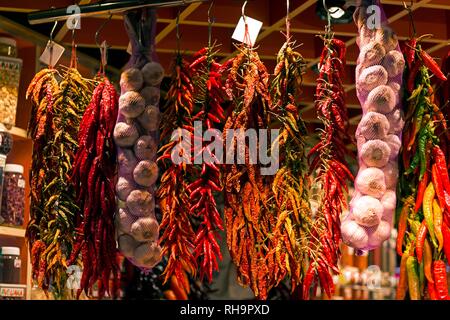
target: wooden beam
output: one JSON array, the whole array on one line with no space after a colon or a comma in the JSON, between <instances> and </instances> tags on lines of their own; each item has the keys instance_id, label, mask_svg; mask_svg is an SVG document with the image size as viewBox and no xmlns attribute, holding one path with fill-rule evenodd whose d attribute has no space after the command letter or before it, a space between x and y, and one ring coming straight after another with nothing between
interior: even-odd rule
<instances>
[{"instance_id":1,"label":"wooden beam","mask_svg":"<svg viewBox=\"0 0 450 320\"><path fill-rule=\"evenodd\" d=\"M169 24L169 25L164 28L156 37L155 40L156 45L160 42L176 28L176 19L173 19ZM183 21L186 18L202 4L200 3L192 3L180 13L179 18L179 23Z\"/></svg>"},{"instance_id":2,"label":"wooden beam","mask_svg":"<svg viewBox=\"0 0 450 320\"><path fill-rule=\"evenodd\" d=\"M42 47L46 47L48 41L47 37L37 32L9 19L4 16L0 15L0 29L5 31L13 36L30 42ZM97 70L100 63L97 59L92 57L81 52L77 52L77 56L80 64L93 69ZM111 66L108 66L108 70L120 77L120 70ZM66 50L64 51L64 55L69 58L71 54L70 46L65 46Z\"/></svg>"},{"instance_id":3,"label":"wooden beam","mask_svg":"<svg viewBox=\"0 0 450 320\"><path fill-rule=\"evenodd\" d=\"M62 41L69 30L67 26L67 23L64 23L63 25L54 38L54 39L56 42L60 42ZM83 5L88 4L92 1L90 0L80 0L78 4L79 5ZM76 30L75 32L77 32Z\"/></svg>"}]
</instances>

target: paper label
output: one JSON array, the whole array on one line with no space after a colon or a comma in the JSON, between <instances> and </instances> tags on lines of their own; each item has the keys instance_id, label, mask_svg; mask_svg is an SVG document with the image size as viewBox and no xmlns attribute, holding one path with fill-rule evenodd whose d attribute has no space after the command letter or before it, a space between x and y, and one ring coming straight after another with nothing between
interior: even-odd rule
<instances>
[{"instance_id":1,"label":"paper label","mask_svg":"<svg viewBox=\"0 0 450 320\"><path fill-rule=\"evenodd\" d=\"M58 62L65 50L66 49L62 46L54 42L50 41L48 41L47 45L39 60L46 65L48 65L55 66Z\"/></svg>"},{"instance_id":2,"label":"paper label","mask_svg":"<svg viewBox=\"0 0 450 320\"><path fill-rule=\"evenodd\" d=\"M247 16L246 16L244 21L244 17L241 17L236 27L232 36L232 39L242 42L250 46L254 45L263 24L262 22ZM245 39L246 32L245 23L247 23L248 33L247 39Z\"/></svg>"}]
</instances>

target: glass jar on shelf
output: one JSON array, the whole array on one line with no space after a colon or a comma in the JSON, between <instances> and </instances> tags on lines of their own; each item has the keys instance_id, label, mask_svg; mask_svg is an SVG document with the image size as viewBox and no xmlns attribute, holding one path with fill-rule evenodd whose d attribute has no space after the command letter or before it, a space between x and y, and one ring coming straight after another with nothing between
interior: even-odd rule
<instances>
[{"instance_id":1,"label":"glass jar on shelf","mask_svg":"<svg viewBox=\"0 0 450 320\"><path fill-rule=\"evenodd\" d=\"M24 221L24 212L25 190L25 181L23 176L24 168L22 165L14 164L6 164L5 169L2 199L1 204L1 215L4 220L2 223L13 226L22 226Z\"/></svg>"},{"instance_id":2,"label":"glass jar on shelf","mask_svg":"<svg viewBox=\"0 0 450 320\"><path fill-rule=\"evenodd\" d=\"M0 37L0 122L4 124L9 130L15 125L17 104L18 100L20 77L22 66L22 59L18 59L17 56L16 42L14 39L5 37Z\"/></svg>"}]
</instances>

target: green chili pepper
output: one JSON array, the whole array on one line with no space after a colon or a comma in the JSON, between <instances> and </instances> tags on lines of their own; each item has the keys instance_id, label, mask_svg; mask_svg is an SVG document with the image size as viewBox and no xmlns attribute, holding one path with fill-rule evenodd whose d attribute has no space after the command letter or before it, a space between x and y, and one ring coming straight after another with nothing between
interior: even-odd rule
<instances>
[{"instance_id":1,"label":"green chili pepper","mask_svg":"<svg viewBox=\"0 0 450 320\"><path fill-rule=\"evenodd\" d=\"M410 174L416 169L419 164L420 161L419 150L417 150L414 156L412 161L411 162L409 167L406 171L406 174Z\"/></svg>"},{"instance_id":2,"label":"green chili pepper","mask_svg":"<svg viewBox=\"0 0 450 320\"><path fill-rule=\"evenodd\" d=\"M420 283L418 271L418 265L417 260L414 256L409 256L406 263L407 272L408 280L409 295L411 300L420 300L421 296L420 291Z\"/></svg>"},{"instance_id":3,"label":"green chili pepper","mask_svg":"<svg viewBox=\"0 0 450 320\"><path fill-rule=\"evenodd\" d=\"M428 135L427 125L420 130L419 136L418 147L420 162L420 171L419 180L422 180L424 173L425 175L426 167L426 147Z\"/></svg>"},{"instance_id":4,"label":"green chili pepper","mask_svg":"<svg viewBox=\"0 0 450 320\"><path fill-rule=\"evenodd\" d=\"M408 219L409 224L411 229L414 236L416 236L420 227L421 223L419 221L411 219Z\"/></svg>"}]
</instances>

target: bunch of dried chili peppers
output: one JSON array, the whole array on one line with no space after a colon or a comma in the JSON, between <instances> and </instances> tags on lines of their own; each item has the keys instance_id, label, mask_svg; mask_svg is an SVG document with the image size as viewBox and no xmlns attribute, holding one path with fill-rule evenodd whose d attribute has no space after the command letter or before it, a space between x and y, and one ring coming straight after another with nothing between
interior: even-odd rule
<instances>
[{"instance_id":1,"label":"bunch of dried chili peppers","mask_svg":"<svg viewBox=\"0 0 450 320\"><path fill-rule=\"evenodd\" d=\"M302 76L306 65L305 61L299 52L295 51L295 43L288 38L277 55L277 62L271 87L271 94L273 102L273 112L276 118L280 123L280 133L276 141L278 145L280 158L280 167L275 176L272 185L272 192L278 209L276 213L276 224L272 231L271 239L273 243L272 247L275 252L275 258L274 277L277 285L287 277L291 279L291 291L300 285L308 267L309 250L308 235L312 225L312 220L309 202L309 188L308 173L305 146L306 127L299 113L298 99L301 93Z\"/></svg>"},{"instance_id":2,"label":"bunch of dried chili peppers","mask_svg":"<svg viewBox=\"0 0 450 320\"><path fill-rule=\"evenodd\" d=\"M402 153L400 184L400 191L402 198L402 209L398 218L397 254L402 255L400 269L400 277L396 299L404 299L407 291L411 300L429 299L436 300L448 300L448 290L445 259L450 262L450 186L447 162L444 150L447 146L448 134L446 119L440 109L434 96L434 90L431 84L431 74L444 82L446 78L435 61L422 47L420 41L423 37L409 39L404 48L404 54L409 70L404 74L407 81L407 92L405 96L406 114Z\"/></svg>"},{"instance_id":3,"label":"bunch of dried chili peppers","mask_svg":"<svg viewBox=\"0 0 450 320\"><path fill-rule=\"evenodd\" d=\"M83 113L90 100L91 92L91 85L77 72L75 51L73 48L71 66L63 68L62 79L58 84L55 78L57 71L52 68L42 70L34 78L27 91L27 97L32 97L33 108L29 128L29 132L34 138L32 171L30 180L32 199L31 218L27 228L27 238L31 252L32 274L40 287L47 291L51 284L56 298L61 298L66 284L67 275L66 268L73 246L76 218L80 211L76 198L75 190L70 181L75 154L78 147L77 138L78 130Z\"/></svg>"},{"instance_id":4,"label":"bunch of dried chili peppers","mask_svg":"<svg viewBox=\"0 0 450 320\"><path fill-rule=\"evenodd\" d=\"M118 111L118 95L113 85L102 71L97 76L97 81L91 101L86 110L81 121L78 137L78 148L73 165L72 180L76 190L77 198L82 214L76 218L76 227L78 232L69 264L77 259L80 252L83 266L83 273L78 293L78 297L83 289L88 295L94 284L98 282L98 297L102 298L105 292L114 297L118 296L118 281L119 269L116 246L114 220L116 201L114 192L116 171L116 147L114 143L113 134ZM110 290L109 284L111 275L113 276L113 286Z\"/></svg>"},{"instance_id":5,"label":"bunch of dried chili peppers","mask_svg":"<svg viewBox=\"0 0 450 320\"><path fill-rule=\"evenodd\" d=\"M272 105L269 90L269 75L266 68L261 61L256 50L245 45L241 45L238 49L238 54L223 65L228 69L226 84L226 91L231 103L232 111L224 126L224 142L231 138L231 143L226 147L227 158L232 158L236 155L243 157L243 165L239 160L224 166L223 180L225 191L225 218L227 233L227 244L233 261L237 267L239 283L244 286L249 285L258 299L265 299L268 292L274 284L275 253L271 249L268 237L276 223L275 217L272 213L272 198L270 194L273 177L261 174L261 166L252 161L255 156L243 137L247 129L267 129L270 122L268 113ZM238 130L242 135L234 134L232 138L227 137L229 129ZM244 143L237 143L240 138L244 139Z\"/></svg>"},{"instance_id":6,"label":"bunch of dried chili peppers","mask_svg":"<svg viewBox=\"0 0 450 320\"><path fill-rule=\"evenodd\" d=\"M323 39L324 45L319 65L320 74L317 80L315 107L319 118L324 126L319 135L320 141L309 151L308 156L310 163L310 172L315 174L313 185L317 186L318 206L310 236L312 250L310 250L310 264L303 283L303 297L308 300L311 284L320 282L320 286L329 298L333 294L334 286L330 272L339 273L337 264L340 256L340 247L341 240L340 221L343 210L347 208L347 201L348 183L353 181L353 176L349 169L345 155L351 155L346 146L352 139L349 134L349 127L348 116L345 101L345 94L342 80L345 74L345 58L346 48L344 43L328 31Z\"/></svg>"},{"instance_id":7,"label":"bunch of dried chili peppers","mask_svg":"<svg viewBox=\"0 0 450 320\"><path fill-rule=\"evenodd\" d=\"M194 132L194 142L192 163L200 166L192 169L196 179L188 186L191 204L189 213L201 221L196 231L194 246L194 255L198 263L201 280L206 275L209 282L212 281L213 272L218 270L218 260L223 258L217 241L219 230L223 230L223 222L217 207L216 193L222 191L220 166L222 159L217 158L214 145L218 145L220 151L222 146L222 136L217 128L225 119L224 111L221 105L225 102L224 98L221 69L221 65L216 62L216 46L211 44L200 50L192 57L196 60L190 64L195 91L195 104L198 110L193 118L195 130L200 130L200 137ZM204 129L215 134L208 139L204 139L203 133ZM214 142L210 144L206 142L210 142L214 137Z\"/></svg>"},{"instance_id":8,"label":"bunch of dried chili peppers","mask_svg":"<svg viewBox=\"0 0 450 320\"><path fill-rule=\"evenodd\" d=\"M183 271L196 275L196 259L193 252L195 240L195 235L189 214L192 210L189 190L193 189L193 185L189 183L189 178L192 168L190 164L191 160L192 136L193 132L192 119L192 114L194 110L194 87L191 80L192 76L189 64L183 57L179 51L174 60L170 89L167 94L167 102L163 108L163 112L161 124L161 141L163 145L158 152L159 154L158 162L163 171L156 195L163 215L160 227L163 233L160 239L162 246L162 255L167 255L168 262L163 274L166 283L174 274L179 283L183 283Z\"/></svg>"}]
</instances>

